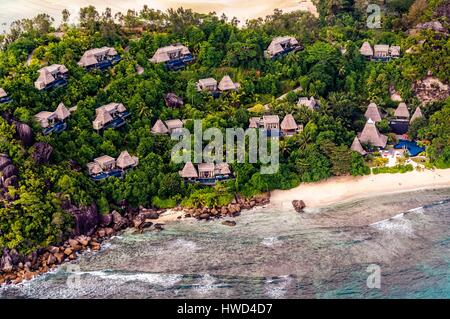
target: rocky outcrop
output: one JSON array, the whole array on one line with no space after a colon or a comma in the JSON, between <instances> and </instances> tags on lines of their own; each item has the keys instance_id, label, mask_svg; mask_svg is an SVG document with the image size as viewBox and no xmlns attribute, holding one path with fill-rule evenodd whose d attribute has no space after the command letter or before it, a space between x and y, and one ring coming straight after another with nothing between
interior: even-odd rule
<instances>
[{"instance_id":1,"label":"rocky outcrop","mask_svg":"<svg viewBox=\"0 0 450 319\"><path fill-rule=\"evenodd\" d=\"M87 207L81 207L79 208L69 203L63 206L64 209L71 214L74 218L75 225L74 226L74 235L92 235L95 231L100 221L100 217L98 213L97 208L95 204L93 204Z\"/></svg>"},{"instance_id":2,"label":"rocky outcrop","mask_svg":"<svg viewBox=\"0 0 450 319\"><path fill-rule=\"evenodd\" d=\"M231 203L225 206L219 207L213 207L185 208L179 207L178 210L183 210L185 214L185 217L192 217L196 218L200 220L208 220L212 218L217 218L229 216L230 217L234 217L239 215L241 211L247 209L247 210L257 206L264 206L270 202L270 197L269 192L261 195L256 196L250 199L243 198L238 195L235 198Z\"/></svg>"},{"instance_id":3,"label":"rocky outcrop","mask_svg":"<svg viewBox=\"0 0 450 319\"><path fill-rule=\"evenodd\" d=\"M12 163L11 159L5 154L0 154L0 198L4 198L9 201L13 200L18 198L18 194L14 197L9 194L8 189L9 187L18 188L18 171L16 167Z\"/></svg>"},{"instance_id":4,"label":"rocky outcrop","mask_svg":"<svg viewBox=\"0 0 450 319\"><path fill-rule=\"evenodd\" d=\"M24 123L23 123L17 121L13 121L13 124L16 130L16 138L20 140L24 146L28 147L32 145L34 140L34 137L33 132L30 126Z\"/></svg>"},{"instance_id":5,"label":"rocky outcrop","mask_svg":"<svg viewBox=\"0 0 450 319\"><path fill-rule=\"evenodd\" d=\"M413 84L413 90L418 99L421 101L422 105L426 105L426 104L447 99L450 95L450 88L448 84L445 84L435 77L433 77L430 71L425 79L420 80Z\"/></svg>"},{"instance_id":6,"label":"rocky outcrop","mask_svg":"<svg viewBox=\"0 0 450 319\"><path fill-rule=\"evenodd\" d=\"M294 208L297 212L303 212L303 211L306 206L306 205L303 200L296 200L292 201L292 204Z\"/></svg>"},{"instance_id":7,"label":"rocky outcrop","mask_svg":"<svg viewBox=\"0 0 450 319\"><path fill-rule=\"evenodd\" d=\"M49 162L51 155L53 151L53 147L50 145L46 143L42 142L37 142L39 143L34 144L34 150L32 154L33 159L37 165L45 164Z\"/></svg>"}]
</instances>

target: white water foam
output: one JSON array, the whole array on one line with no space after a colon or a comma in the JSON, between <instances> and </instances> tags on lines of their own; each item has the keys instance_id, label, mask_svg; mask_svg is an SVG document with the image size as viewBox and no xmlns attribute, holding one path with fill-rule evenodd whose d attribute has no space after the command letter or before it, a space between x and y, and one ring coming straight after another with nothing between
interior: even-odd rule
<instances>
[{"instance_id":1,"label":"white water foam","mask_svg":"<svg viewBox=\"0 0 450 319\"><path fill-rule=\"evenodd\" d=\"M161 286L166 288L171 287L181 281L183 275L175 274L168 274L146 273L120 273L108 271L92 271L90 272L83 272L77 273L81 275L86 274L92 276L98 277L102 279L109 280L124 282L139 281Z\"/></svg>"},{"instance_id":2,"label":"white water foam","mask_svg":"<svg viewBox=\"0 0 450 319\"><path fill-rule=\"evenodd\" d=\"M284 297L287 291L288 284L290 284L291 280L292 279L287 276L283 276L283 277L276 279L278 280L271 279L267 279L264 286L266 295L271 298L275 299L279 299ZM281 278L281 283L280 281Z\"/></svg>"},{"instance_id":3,"label":"white water foam","mask_svg":"<svg viewBox=\"0 0 450 319\"><path fill-rule=\"evenodd\" d=\"M413 230L411 222L405 218L405 214L402 213L390 218L368 225L382 232L393 234L398 234L411 235L413 234Z\"/></svg>"},{"instance_id":4,"label":"white water foam","mask_svg":"<svg viewBox=\"0 0 450 319\"><path fill-rule=\"evenodd\" d=\"M272 237L267 237L262 240L261 243L262 244L268 247L272 247L278 245L279 245L283 242L276 236Z\"/></svg>"},{"instance_id":5,"label":"white water foam","mask_svg":"<svg viewBox=\"0 0 450 319\"><path fill-rule=\"evenodd\" d=\"M170 242L168 245L170 249L180 249L184 251L188 250L191 251L196 251L200 249L200 247L193 241L188 240L181 238L180 238Z\"/></svg>"}]
</instances>

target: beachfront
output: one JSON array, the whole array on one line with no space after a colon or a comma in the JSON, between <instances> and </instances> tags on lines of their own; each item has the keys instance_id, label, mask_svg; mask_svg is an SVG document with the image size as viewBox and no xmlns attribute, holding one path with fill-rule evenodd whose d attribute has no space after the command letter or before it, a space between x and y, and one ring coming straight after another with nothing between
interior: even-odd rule
<instances>
[{"instance_id":1,"label":"beachfront","mask_svg":"<svg viewBox=\"0 0 450 319\"><path fill-rule=\"evenodd\" d=\"M388 174L370 175L358 177L349 176L337 177L333 177L324 181L315 183L303 183L297 187L289 190L276 190L271 193L271 205L282 207L292 207L292 200L303 200L308 208L314 208L326 206L357 199L376 196L391 194L399 192L406 192L424 189L450 187L450 169L438 170L415 171L401 174Z\"/></svg>"}]
</instances>

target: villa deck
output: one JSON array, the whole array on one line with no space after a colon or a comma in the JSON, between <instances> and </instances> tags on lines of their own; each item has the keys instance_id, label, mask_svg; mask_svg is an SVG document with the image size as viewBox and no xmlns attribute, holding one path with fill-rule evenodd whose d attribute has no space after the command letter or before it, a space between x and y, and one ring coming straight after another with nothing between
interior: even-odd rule
<instances>
[{"instance_id":1,"label":"villa deck","mask_svg":"<svg viewBox=\"0 0 450 319\"><path fill-rule=\"evenodd\" d=\"M58 134L62 132L67 129L67 123L63 122L59 122L54 125L55 126L49 127L47 128L42 131L43 133L43 135L48 135L52 133L56 133Z\"/></svg>"},{"instance_id":2,"label":"villa deck","mask_svg":"<svg viewBox=\"0 0 450 319\"><path fill-rule=\"evenodd\" d=\"M168 70L174 71L179 70L185 68L187 64L191 63L196 59L192 56L194 55L189 54L191 55L186 55L180 58L171 60L166 62L165 64Z\"/></svg>"},{"instance_id":3,"label":"villa deck","mask_svg":"<svg viewBox=\"0 0 450 319\"><path fill-rule=\"evenodd\" d=\"M124 176L124 171L123 171L119 169L117 169L107 172L102 172L99 174L91 176L91 177L93 180L98 181L111 177L123 178Z\"/></svg>"},{"instance_id":4,"label":"villa deck","mask_svg":"<svg viewBox=\"0 0 450 319\"><path fill-rule=\"evenodd\" d=\"M121 61L121 57L118 55L110 59L104 60L103 60L97 63L86 67L87 70L98 69L102 70L102 71L109 68L115 64L116 64Z\"/></svg>"},{"instance_id":5,"label":"villa deck","mask_svg":"<svg viewBox=\"0 0 450 319\"><path fill-rule=\"evenodd\" d=\"M2 104L12 102L12 99L9 97L8 96L0 98L0 104Z\"/></svg>"}]
</instances>

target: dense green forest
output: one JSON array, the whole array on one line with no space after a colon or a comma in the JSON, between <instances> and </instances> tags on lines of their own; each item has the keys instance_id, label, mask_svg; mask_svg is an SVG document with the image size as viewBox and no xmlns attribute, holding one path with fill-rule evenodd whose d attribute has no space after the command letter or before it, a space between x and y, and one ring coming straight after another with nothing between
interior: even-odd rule
<instances>
[{"instance_id":1,"label":"dense green forest","mask_svg":"<svg viewBox=\"0 0 450 319\"><path fill-rule=\"evenodd\" d=\"M37 140L51 145L54 150L49 163L37 166L32 157L33 148L24 147L14 136L14 127L0 117L0 152L8 155L19 171L19 188L9 190L18 197L13 201L4 199L0 207L0 246L26 251L58 241L71 231L72 217L61 209L61 199L68 199L78 207L96 203L101 214L117 209L124 200L133 207L154 205L160 207L227 204L235 193L247 196L274 189L292 188L303 182L319 181L334 175L361 175L369 172L366 159L349 148L355 136L365 125L364 113L369 102L375 102L389 115L397 105L390 99L389 86L394 86L412 110L420 104L412 89L413 83L431 73L448 84L450 71L450 41L447 35L426 29L412 36L407 31L419 22L438 21L448 24L446 1L390 0L383 13L381 29L367 29L367 10L356 0L320 0L318 4L320 19L304 12L284 13L278 9L270 16L241 23L236 19L223 16L199 14L182 8L161 12L145 7L140 12L132 11L113 16L110 9L100 13L93 7L82 8L79 13L79 25L68 25L69 12L64 11L62 25L56 26L50 16L42 14L35 18L13 22L8 33L0 36L0 84L14 101L0 106L0 111L32 126ZM177 172L183 167L170 162L170 152L174 143L169 137L149 134L156 119L202 119L204 128L248 127L251 106L271 103L271 113L281 116L291 113L304 130L293 137L281 141L280 171L274 175L260 175L258 164L233 164L232 169L237 179L208 188L183 183ZM425 119L414 125L411 132L426 143L430 164L440 168L450 167L450 99L422 106ZM139 157L139 166L128 173L124 179L112 178L99 182L91 180L85 170L86 164L96 157L105 154L116 157L125 149ZM197 60L184 70L173 72L148 61L158 48L179 42L189 47ZM119 130L109 129L99 134L91 128L96 108L110 102L123 103L131 113L127 125ZM68 129L61 133L43 136L32 117L42 110L53 110L62 102L68 107L77 106L77 111L68 119ZM112 45L122 57L122 61L107 71L87 71L76 64L87 49ZM46 91L37 91L34 86L40 67L54 63L66 65L70 75L68 86ZM242 85L239 91L215 99L197 91L195 84L200 78L219 78L227 74ZM366 62L358 51L363 41L402 46L402 57L386 63ZM265 59L263 53L274 36L295 36L304 49L279 59ZM316 111L296 107L299 96L313 96L320 100L320 109ZM173 109L165 107L163 96L170 91L184 98L185 107ZM277 97L301 86L303 91L289 94L280 102ZM416 54L404 54L412 46L418 47ZM385 123L380 123L380 132L389 133ZM135 72L138 65L146 70L141 74ZM82 170L73 169L73 160Z\"/></svg>"}]
</instances>

